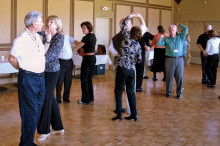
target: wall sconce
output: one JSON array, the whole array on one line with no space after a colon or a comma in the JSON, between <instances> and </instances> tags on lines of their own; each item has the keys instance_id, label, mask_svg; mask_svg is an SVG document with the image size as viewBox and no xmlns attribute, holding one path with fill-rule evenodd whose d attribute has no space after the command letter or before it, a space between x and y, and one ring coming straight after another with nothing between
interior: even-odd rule
<instances>
[{"instance_id":1,"label":"wall sconce","mask_svg":"<svg viewBox=\"0 0 220 146\"><path fill-rule=\"evenodd\" d=\"M110 9L110 8L106 6L102 6L101 9L106 11Z\"/></svg>"}]
</instances>

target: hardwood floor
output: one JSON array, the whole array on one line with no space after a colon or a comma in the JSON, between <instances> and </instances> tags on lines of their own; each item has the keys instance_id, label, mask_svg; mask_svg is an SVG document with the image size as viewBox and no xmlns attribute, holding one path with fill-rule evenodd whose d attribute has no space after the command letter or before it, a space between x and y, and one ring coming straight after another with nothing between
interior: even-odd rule
<instances>
[{"instance_id":1,"label":"hardwood floor","mask_svg":"<svg viewBox=\"0 0 220 146\"><path fill-rule=\"evenodd\" d=\"M185 68L184 77L184 88L181 100L176 99L175 88L175 82L173 85L173 92L170 99L165 97L165 82L162 81L163 76L162 72L157 74L158 81L152 81L152 73L148 72L149 79L144 79L142 89L143 87L143 93L136 93L138 114L138 122L124 120L120 121L112 121L111 118L116 115L113 113L114 91L114 71L107 71L105 75L98 75L93 79L95 98L94 105L81 105L77 104L77 100L81 99L81 83L79 79L72 79L71 98L70 96L71 103L63 103L59 104L63 123L65 130L64 136L56 135L52 135L43 142L37 142L38 134L35 135L35 140L37 144L44 146L58 146L62 145L69 146L106 146L121 145L126 146L131 145L142 146L146 145L164 146L187 146L220 145L220 101L218 97L220 94L220 79L218 74L217 88L209 88L205 85L201 84L201 65L193 65L189 68ZM15 84L7 84L9 91L5 93L0 93L0 145L5 146L14 146L18 145L20 136L20 129L21 122L19 112L17 90ZM125 97L123 97L123 108L126 104ZM125 113L123 116L127 116Z\"/></svg>"}]
</instances>

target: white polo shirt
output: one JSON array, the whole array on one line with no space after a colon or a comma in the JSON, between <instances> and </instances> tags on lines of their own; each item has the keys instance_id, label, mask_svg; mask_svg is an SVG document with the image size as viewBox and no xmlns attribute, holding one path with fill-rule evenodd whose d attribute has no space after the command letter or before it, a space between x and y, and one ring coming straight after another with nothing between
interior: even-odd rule
<instances>
[{"instance_id":1,"label":"white polo shirt","mask_svg":"<svg viewBox=\"0 0 220 146\"><path fill-rule=\"evenodd\" d=\"M33 39L30 34L27 28L26 28L24 32L22 33L14 40L12 49L11 50L10 54L18 59L19 67L23 69L24 70L30 71L36 73L40 73L44 72L45 68L45 55L44 57L45 51L44 46L40 37L37 33L36 36L36 40Z\"/></svg>"}]
</instances>

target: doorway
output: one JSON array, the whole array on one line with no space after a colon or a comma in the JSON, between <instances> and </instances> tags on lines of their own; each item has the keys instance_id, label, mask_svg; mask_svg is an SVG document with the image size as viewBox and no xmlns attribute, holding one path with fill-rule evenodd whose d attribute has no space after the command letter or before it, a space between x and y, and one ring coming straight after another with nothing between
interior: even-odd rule
<instances>
[{"instance_id":1,"label":"doorway","mask_svg":"<svg viewBox=\"0 0 220 146\"><path fill-rule=\"evenodd\" d=\"M109 55L111 60L113 61L113 56L109 53L109 49L108 48L111 41L112 35L112 19L110 18L96 18L96 36L97 40L96 47L97 49L97 45L99 45L100 44L105 46L106 50L106 54ZM107 65L106 63L106 69L113 68L113 64L109 67L108 63Z\"/></svg>"}]
</instances>

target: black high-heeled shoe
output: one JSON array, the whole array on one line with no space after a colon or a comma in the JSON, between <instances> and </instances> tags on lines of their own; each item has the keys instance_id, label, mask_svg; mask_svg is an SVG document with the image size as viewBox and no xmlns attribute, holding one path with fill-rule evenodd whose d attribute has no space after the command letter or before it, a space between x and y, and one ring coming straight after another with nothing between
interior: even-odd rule
<instances>
[{"instance_id":1,"label":"black high-heeled shoe","mask_svg":"<svg viewBox=\"0 0 220 146\"><path fill-rule=\"evenodd\" d=\"M120 120L124 119L123 118L121 114L119 114L111 119L114 120L112 121L119 119Z\"/></svg>"},{"instance_id":2,"label":"black high-heeled shoe","mask_svg":"<svg viewBox=\"0 0 220 146\"><path fill-rule=\"evenodd\" d=\"M135 119L133 120L136 121L137 121L138 117L139 116L129 116L124 118L127 120Z\"/></svg>"}]
</instances>

